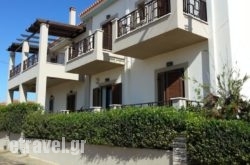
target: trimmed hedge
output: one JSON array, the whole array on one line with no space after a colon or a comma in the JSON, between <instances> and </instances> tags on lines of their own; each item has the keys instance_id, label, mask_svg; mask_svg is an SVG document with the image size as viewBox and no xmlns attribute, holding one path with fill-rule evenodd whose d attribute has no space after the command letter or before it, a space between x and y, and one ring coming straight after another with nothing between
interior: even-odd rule
<instances>
[{"instance_id":1,"label":"trimmed hedge","mask_svg":"<svg viewBox=\"0 0 250 165\"><path fill-rule=\"evenodd\" d=\"M4 105L0 107L0 131L5 131L15 133L21 133L23 124L27 115L31 112L38 111L36 110L41 110L42 108L39 104L33 103L14 103L12 104Z\"/></svg>"},{"instance_id":2,"label":"trimmed hedge","mask_svg":"<svg viewBox=\"0 0 250 165\"><path fill-rule=\"evenodd\" d=\"M115 110L98 113L75 113L67 115L63 114L50 114L40 115L38 112L28 116L23 128L26 137L33 138L52 139L56 139L60 140L63 136L69 141L75 139L83 139L92 144L102 144L119 146L145 148L156 148L167 149L171 148L171 144L174 137L176 137L178 133L185 131L185 120L189 116L194 118L199 116L192 113L184 112L178 112L170 108L168 109L159 108L155 107L156 108L147 108L139 109L129 108L122 110Z\"/></svg>"},{"instance_id":3,"label":"trimmed hedge","mask_svg":"<svg viewBox=\"0 0 250 165\"><path fill-rule=\"evenodd\" d=\"M232 121L224 120L217 120L214 119L210 120L201 120L197 122L187 122L187 131L188 157L191 164L243 164L250 163L250 124L245 122L233 120Z\"/></svg>"},{"instance_id":4,"label":"trimmed hedge","mask_svg":"<svg viewBox=\"0 0 250 165\"><path fill-rule=\"evenodd\" d=\"M26 137L33 138L59 140L64 136L68 141L73 140L86 140L90 144L97 144L112 145L124 147L150 148L165 149L171 149L172 140L179 134L185 133L187 137L188 157L190 164L246 164L250 162L250 124L246 122L235 120L223 120L207 119L199 113L186 111L177 111L171 108L159 107L151 107L149 108L129 108L121 110L115 110L97 113L74 113L66 115L64 114L47 114L41 115L41 112L30 113L27 117L23 125L23 129Z\"/></svg>"}]
</instances>

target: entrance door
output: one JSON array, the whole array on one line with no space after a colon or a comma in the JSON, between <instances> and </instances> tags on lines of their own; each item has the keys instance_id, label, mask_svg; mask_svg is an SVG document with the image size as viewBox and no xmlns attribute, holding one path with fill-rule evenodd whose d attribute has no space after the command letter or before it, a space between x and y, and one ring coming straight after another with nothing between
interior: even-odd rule
<instances>
[{"instance_id":1,"label":"entrance door","mask_svg":"<svg viewBox=\"0 0 250 165\"><path fill-rule=\"evenodd\" d=\"M76 98L76 94L70 94L68 95L67 96L67 110L70 110L72 112L76 111L75 110Z\"/></svg>"},{"instance_id":2,"label":"entrance door","mask_svg":"<svg viewBox=\"0 0 250 165\"><path fill-rule=\"evenodd\" d=\"M184 69L175 69L177 70L173 70L165 72L158 73L157 77L158 83L157 81L158 93L158 102L160 102L160 104L168 103L170 102L170 98L177 97L184 97L185 93L184 92L184 82L182 77L184 73Z\"/></svg>"},{"instance_id":3,"label":"entrance door","mask_svg":"<svg viewBox=\"0 0 250 165\"><path fill-rule=\"evenodd\" d=\"M105 86L100 87L93 89L93 106L100 106L104 108L110 108L108 107L112 104L122 104L122 83L117 83L119 84L116 84Z\"/></svg>"},{"instance_id":4,"label":"entrance door","mask_svg":"<svg viewBox=\"0 0 250 165\"><path fill-rule=\"evenodd\" d=\"M112 22L107 22L109 23L105 23L102 27L103 33L103 49L113 50L112 49Z\"/></svg>"}]
</instances>

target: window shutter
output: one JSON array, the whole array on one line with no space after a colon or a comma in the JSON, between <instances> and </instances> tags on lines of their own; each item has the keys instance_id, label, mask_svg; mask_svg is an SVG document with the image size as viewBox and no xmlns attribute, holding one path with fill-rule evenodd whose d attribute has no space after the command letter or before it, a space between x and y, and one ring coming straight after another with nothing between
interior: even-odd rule
<instances>
[{"instance_id":1,"label":"window shutter","mask_svg":"<svg viewBox=\"0 0 250 165\"><path fill-rule=\"evenodd\" d=\"M93 106L101 106L101 90L98 86L98 88L93 89Z\"/></svg>"},{"instance_id":2,"label":"window shutter","mask_svg":"<svg viewBox=\"0 0 250 165\"><path fill-rule=\"evenodd\" d=\"M122 104L122 83L118 83L120 84L116 84L112 86L112 104Z\"/></svg>"}]
</instances>

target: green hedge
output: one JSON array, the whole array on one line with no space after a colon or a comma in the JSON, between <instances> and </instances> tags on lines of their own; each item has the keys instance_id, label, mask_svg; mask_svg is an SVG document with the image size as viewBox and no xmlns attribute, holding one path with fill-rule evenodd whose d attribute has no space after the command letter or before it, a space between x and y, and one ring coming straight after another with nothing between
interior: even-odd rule
<instances>
[{"instance_id":1,"label":"green hedge","mask_svg":"<svg viewBox=\"0 0 250 165\"><path fill-rule=\"evenodd\" d=\"M92 144L103 144L119 146L146 148L158 148L167 149L169 148L173 138L179 133L185 131L185 119L189 116L196 116L192 113L184 112L180 113L172 109L152 108L134 109L128 108L123 110L116 110L98 113L75 113L67 115L63 114L49 114L41 115L37 113L28 116L23 128L26 137L33 138L52 139L56 139L60 140L64 136L67 140L78 139L83 139Z\"/></svg>"},{"instance_id":2,"label":"green hedge","mask_svg":"<svg viewBox=\"0 0 250 165\"><path fill-rule=\"evenodd\" d=\"M22 130L22 126L25 120L27 115L31 112L33 112L37 110L41 110L42 108L39 104L33 103L14 103L12 104L4 105L0 107L0 131L5 131L15 133L21 133Z\"/></svg>"},{"instance_id":3,"label":"green hedge","mask_svg":"<svg viewBox=\"0 0 250 165\"><path fill-rule=\"evenodd\" d=\"M250 124L245 122L233 120L232 121L224 120L217 120L214 119L210 120L203 120L192 122L187 123L188 157L191 164L243 164L250 163Z\"/></svg>"},{"instance_id":4,"label":"green hedge","mask_svg":"<svg viewBox=\"0 0 250 165\"><path fill-rule=\"evenodd\" d=\"M151 107L149 108L129 108L121 110L115 110L97 113L86 113L58 114L46 114L42 115L38 112L34 113L28 115L23 126L23 129L26 137L32 138L51 139L56 139L61 140L62 136L69 140L86 140L90 144L97 144L112 145L126 147L148 148L171 149L172 140L179 134L185 133L187 137L188 157L190 164L245 164L250 161L250 124L246 122L235 120L223 120L207 119L199 113L184 111L177 111L171 108L157 107Z\"/></svg>"}]
</instances>

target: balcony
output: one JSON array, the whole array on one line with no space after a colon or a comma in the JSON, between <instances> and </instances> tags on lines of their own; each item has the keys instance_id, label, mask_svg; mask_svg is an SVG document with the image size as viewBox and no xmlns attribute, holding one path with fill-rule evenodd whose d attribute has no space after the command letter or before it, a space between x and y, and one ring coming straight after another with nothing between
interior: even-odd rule
<instances>
[{"instance_id":1,"label":"balcony","mask_svg":"<svg viewBox=\"0 0 250 165\"><path fill-rule=\"evenodd\" d=\"M103 36L103 31L98 29L95 33L74 44L69 48L68 55L68 61L66 65L66 71L68 72L86 74L94 74L119 67L124 65L124 57L119 55L113 54L110 49L112 49L112 44L109 44L106 41L110 40L110 38L105 36ZM112 39L111 42L112 43Z\"/></svg>"},{"instance_id":2,"label":"balcony","mask_svg":"<svg viewBox=\"0 0 250 165\"><path fill-rule=\"evenodd\" d=\"M113 41L113 52L119 54L136 58L143 59L155 56L156 55L174 50L183 47L199 42L207 40L208 36L207 14L206 7L206 2L202 0L153 0L147 3L119 19L113 26L114 29L117 29L117 33Z\"/></svg>"},{"instance_id":3,"label":"balcony","mask_svg":"<svg viewBox=\"0 0 250 165\"><path fill-rule=\"evenodd\" d=\"M17 65L12 69L10 71L9 77L10 79L20 74L21 70L21 63Z\"/></svg>"},{"instance_id":4,"label":"balcony","mask_svg":"<svg viewBox=\"0 0 250 165\"><path fill-rule=\"evenodd\" d=\"M35 54L29 57L25 60L24 59L23 66L23 71L27 70L28 69L37 64L38 60L38 56L39 55Z\"/></svg>"}]
</instances>

